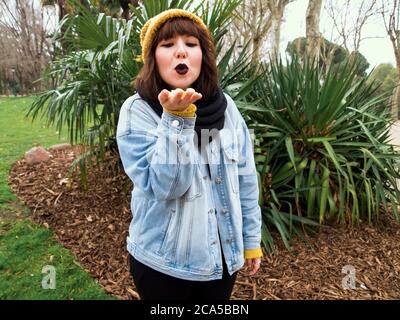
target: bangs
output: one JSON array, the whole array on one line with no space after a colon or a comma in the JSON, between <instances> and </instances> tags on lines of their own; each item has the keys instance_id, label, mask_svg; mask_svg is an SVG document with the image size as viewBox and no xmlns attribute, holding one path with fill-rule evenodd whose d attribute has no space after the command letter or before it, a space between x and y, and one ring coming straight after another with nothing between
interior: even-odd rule
<instances>
[{"instance_id":1,"label":"bangs","mask_svg":"<svg viewBox=\"0 0 400 320\"><path fill-rule=\"evenodd\" d=\"M198 25L194 22L187 18L175 18L169 20L164 24L158 32L153 42L153 46L156 46L159 42L163 40L167 40L176 37L174 36L182 35L180 36L186 35L193 36L199 39L202 31Z\"/></svg>"}]
</instances>

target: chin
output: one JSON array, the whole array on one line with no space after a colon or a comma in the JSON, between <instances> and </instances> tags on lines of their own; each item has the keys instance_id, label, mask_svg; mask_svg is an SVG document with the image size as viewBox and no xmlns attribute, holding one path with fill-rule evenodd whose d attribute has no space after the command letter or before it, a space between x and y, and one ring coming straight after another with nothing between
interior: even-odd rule
<instances>
[{"instance_id":1,"label":"chin","mask_svg":"<svg viewBox=\"0 0 400 320\"><path fill-rule=\"evenodd\" d=\"M193 82L188 83L176 83L171 86L174 87L176 90L176 88L180 88L184 90L187 90L185 89L189 88L192 83Z\"/></svg>"}]
</instances>

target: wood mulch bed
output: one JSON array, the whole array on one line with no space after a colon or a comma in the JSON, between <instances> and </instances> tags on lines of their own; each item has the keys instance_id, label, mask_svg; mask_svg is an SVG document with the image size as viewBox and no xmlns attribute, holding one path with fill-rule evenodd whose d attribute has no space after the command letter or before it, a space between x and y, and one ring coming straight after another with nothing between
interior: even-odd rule
<instances>
[{"instance_id":1,"label":"wood mulch bed","mask_svg":"<svg viewBox=\"0 0 400 320\"><path fill-rule=\"evenodd\" d=\"M29 167L23 159L15 162L10 172L9 182L13 192L32 210L32 219L42 225L53 230L59 241L75 255L76 259L104 288L108 292L122 299L139 299L128 269L126 241L131 215L129 206L131 183L127 184L128 195L124 201L123 192L123 175L112 173L101 166L95 166L89 175L89 190L85 193L80 189L76 173L71 181L66 180L69 165L81 152L79 145L63 151L51 151L51 157L48 162ZM323 228L317 237L309 237L310 245L300 241L295 243L293 252L289 253L277 239L278 250L273 254L265 255L260 271L254 276L247 276L243 268L239 273L231 299L400 299L400 227L389 214L383 214L376 226L363 225L357 229L344 226ZM350 272L354 271L356 279L355 288L344 289L348 275L343 271ZM115 164L119 160L114 156L108 155L107 165Z\"/></svg>"}]
</instances>

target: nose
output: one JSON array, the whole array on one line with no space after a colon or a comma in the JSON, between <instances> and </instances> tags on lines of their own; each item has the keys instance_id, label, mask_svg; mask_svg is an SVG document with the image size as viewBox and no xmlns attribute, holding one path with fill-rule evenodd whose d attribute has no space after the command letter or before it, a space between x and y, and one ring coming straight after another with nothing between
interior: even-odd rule
<instances>
[{"instance_id":1,"label":"nose","mask_svg":"<svg viewBox=\"0 0 400 320\"><path fill-rule=\"evenodd\" d=\"M176 53L175 51L176 57L176 58L181 59L181 58L185 58L187 55L186 49L185 46L184 41L178 41L177 48Z\"/></svg>"}]
</instances>

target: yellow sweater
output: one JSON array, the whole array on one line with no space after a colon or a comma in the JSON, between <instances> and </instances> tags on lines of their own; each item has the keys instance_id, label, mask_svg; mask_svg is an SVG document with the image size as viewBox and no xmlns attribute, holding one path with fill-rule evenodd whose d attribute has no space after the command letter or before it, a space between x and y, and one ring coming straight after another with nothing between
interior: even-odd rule
<instances>
[{"instance_id":1,"label":"yellow sweater","mask_svg":"<svg viewBox=\"0 0 400 320\"><path fill-rule=\"evenodd\" d=\"M258 249L250 249L244 250L244 253L245 259L252 259L256 258L263 257L262 249L260 248L256 248Z\"/></svg>"}]
</instances>

